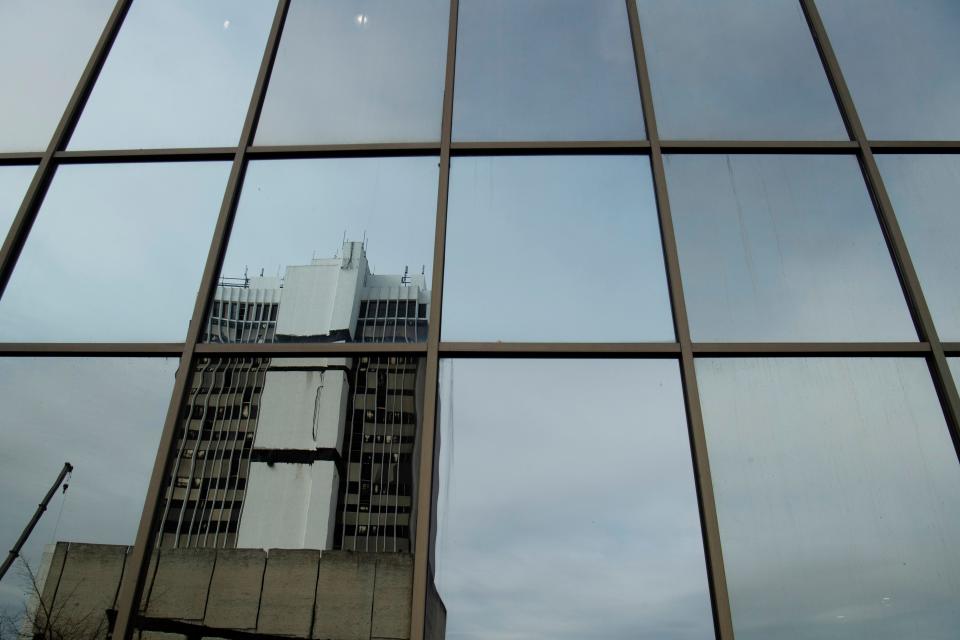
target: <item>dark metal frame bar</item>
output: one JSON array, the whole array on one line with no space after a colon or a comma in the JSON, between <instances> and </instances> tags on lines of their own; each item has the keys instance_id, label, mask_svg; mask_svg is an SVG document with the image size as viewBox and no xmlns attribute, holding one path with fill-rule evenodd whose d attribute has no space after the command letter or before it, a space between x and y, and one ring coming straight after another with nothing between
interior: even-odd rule
<instances>
[{"instance_id":1,"label":"dark metal frame bar","mask_svg":"<svg viewBox=\"0 0 960 640\"><path fill-rule=\"evenodd\" d=\"M179 343L0 343L0 357L179 357L180 363L129 566L131 570L119 593L115 637L129 638L137 622L137 607L148 569L164 474L170 455L174 431L197 357L346 356L404 354L426 359L426 383L420 465L418 469L417 524L410 638L423 640L426 593L434 571L429 562L437 412L437 387L440 358L667 358L679 361L717 640L733 640L734 634L695 368L696 357L784 357L829 356L921 357L927 360L957 453L960 457L960 400L946 358L960 356L960 342L941 343L874 157L878 153L960 153L960 141L868 140L814 1L799 0L851 140L831 141L699 140L660 140L640 24L634 0L625 0L648 139L616 141L452 141L452 120L459 0L451 0L440 141L436 142L275 146L253 146L254 135L291 0L279 1L237 147L70 151L65 148L133 0L117 1L45 152L0 153L0 166L37 166L36 172L0 250L0 295L8 282L57 167L62 164L227 161L233 162L185 342ZM677 342L657 343L518 343L444 342L440 340L450 158L458 156L551 155L624 154L647 155L650 160ZM912 343L698 343L690 335L663 161L663 153L846 154L858 158L920 339ZM199 344L209 302L213 297L248 163L252 160L367 157L438 156L440 161L429 333L426 343L282 344Z\"/></svg>"}]
</instances>

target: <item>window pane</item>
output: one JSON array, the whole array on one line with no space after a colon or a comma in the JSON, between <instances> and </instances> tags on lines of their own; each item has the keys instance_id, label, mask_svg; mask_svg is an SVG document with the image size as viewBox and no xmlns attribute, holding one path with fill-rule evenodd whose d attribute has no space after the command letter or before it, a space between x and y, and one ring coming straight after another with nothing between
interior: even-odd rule
<instances>
[{"instance_id":1,"label":"window pane","mask_svg":"<svg viewBox=\"0 0 960 640\"><path fill-rule=\"evenodd\" d=\"M876 159L917 272L940 337L946 340L960 340L960 293L957 289L957 283L960 279L960 262L956 250L956 240L960 235L960 218L957 203L960 199L960 157L951 155L876 155Z\"/></svg>"},{"instance_id":2,"label":"window pane","mask_svg":"<svg viewBox=\"0 0 960 640\"><path fill-rule=\"evenodd\" d=\"M20 631L20 623L45 622L41 609L36 608L37 590L50 605L55 592L72 595L71 608L54 607L47 637L103 637L94 630L106 627L105 609L115 606L115 591L92 593L86 589L90 578L106 576L118 583L128 545L133 545L178 363L175 359L61 358L1 358L0 363L0 404L4 408L0 423L0 483L4 493L0 505L0 536L6 545L13 545L67 460L75 467L66 492L57 491L17 560L0 585L0 615L4 615L4 634ZM37 579L35 590L29 572Z\"/></svg>"},{"instance_id":3,"label":"window pane","mask_svg":"<svg viewBox=\"0 0 960 640\"><path fill-rule=\"evenodd\" d=\"M672 341L673 332L657 216L648 159L637 156L555 156L547 157L464 157L452 159L450 187L442 336L447 340L561 341Z\"/></svg>"},{"instance_id":4,"label":"window pane","mask_svg":"<svg viewBox=\"0 0 960 640\"><path fill-rule=\"evenodd\" d=\"M637 0L655 103L659 134L665 138L776 139L847 139L847 134L799 3L795 0L739 0L730 3L713 0L686 0L682 2L663 2L659 0Z\"/></svg>"},{"instance_id":5,"label":"window pane","mask_svg":"<svg viewBox=\"0 0 960 640\"><path fill-rule=\"evenodd\" d=\"M422 418L424 361L415 358L370 356L355 358L200 359L193 372L186 405L181 414L162 508L158 567L147 586L146 621L178 619L209 629L255 632L269 637L330 638L403 638L409 635L416 514L416 475Z\"/></svg>"},{"instance_id":6,"label":"window pane","mask_svg":"<svg viewBox=\"0 0 960 640\"><path fill-rule=\"evenodd\" d=\"M956 106L960 101L960 79L956 72L956 61L960 56L960 40L956 37L960 24L960 6L952 0L928 0L924 2L905 0L832 0L817 3L834 49L867 135L873 139L960 139L960 118Z\"/></svg>"},{"instance_id":7,"label":"window pane","mask_svg":"<svg viewBox=\"0 0 960 640\"><path fill-rule=\"evenodd\" d=\"M139 0L133 3L70 142L70 149L98 149L235 146L238 142L276 6L274 0L206 0L202 2L187 0Z\"/></svg>"},{"instance_id":8,"label":"window pane","mask_svg":"<svg viewBox=\"0 0 960 640\"><path fill-rule=\"evenodd\" d=\"M911 341L917 339L878 221L856 160L848 156L676 156L668 156L665 163L692 336L701 341Z\"/></svg>"},{"instance_id":9,"label":"window pane","mask_svg":"<svg viewBox=\"0 0 960 640\"><path fill-rule=\"evenodd\" d=\"M426 340L438 181L438 158L276 160L252 162L248 170L220 280L204 340L214 342L417 342Z\"/></svg>"},{"instance_id":10,"label":"window pane","mask_svg":"<svg viewBox=\"0 0 960 640\"><path fill-rule=\"evenodd\" d=\"M948 359L948 363L955 382L960 389L960 357L952 357Z\"/></svg>"},{"instance_id":11,"label":"window pane","mask_svg":"<svg viewBox=\"0 0 960 640\"><path fill-rule=\"evenodd\" d=\"M370 0L360 3L344 0L317 2L294 0L290 8L256 137L256 144L271 145L436 141L440 139L441 115L450 3L446 0Z\"/></svg>"},{"instance_id":12,"label":"window pane","mask_svg":"<svg viewBox=\"0 0 960 640\"><path fill-rule=\"evenodd\" d=\"M867 638L894 640L910 637L943 640L954 638L959 627L960 559L955 544L960 535L960 466L926 364L920 359L781 358L777 359L711 359L696 362L734 624L737 640Z\"/></svg>"},{"instance_id":13,"label":"window pane","mask_svg":"<svg viewBox=\"0 0 960 640\"><path fill-rule=\"evenodd\" d=\"M3 97L0 101L0 152L45 150L85 67L115 2L111 0L43 0L4 0L0 5L0 86L4 87Z\"/></svg>"},{"instance_id":14,"label":"window pane","mask_svg":"<svg viewBox=\"0 0 960 640\"><path fill-rule=\"evenodd\" d=\"M672 361L522 360L468 360L441 362L439 485L435 575L437 591L428 598L428 619L439 598L446 611L447 638L557 638L706 639L714 637L678 364Z\"/></svg>"},{"instance_id":15,"label":"window pane","mask_svg":"<svg viewBox=\"0 0 960 640\"><path fill-rule=\"evenodd\" d=\"M3 242L17 213L37 167L30 164L30 166L6 166L0 167L0 243Z\"/></svg>"},{"instance_id":16,"label":"window pane","mask_svg":"<svg viewBox=\"0 0 960 640\"><path fill-rule=\"evenodd\" d=\"M58 169L0 304L0 341L181 341L185 337L230 167L228 163L197 163L70 165Z\"/></svg>"},{"instance_id":17,"label":"window pane","mask_svg":"<svg viewBox=\"0 0 960 640\"><path fill-rule=\"evenodd\" d=\"M453 133L456 140L586 140L641 139L645 136L635 65L625 5L621 0L528 0L520 3L507 0L462 0L459 6L459 15Z\"/></svg>"}]
</instances>

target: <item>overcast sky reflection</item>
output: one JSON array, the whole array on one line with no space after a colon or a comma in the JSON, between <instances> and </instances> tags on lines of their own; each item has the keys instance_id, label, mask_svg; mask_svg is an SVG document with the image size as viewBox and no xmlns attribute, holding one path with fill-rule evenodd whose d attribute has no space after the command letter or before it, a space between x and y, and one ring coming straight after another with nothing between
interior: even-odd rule
<instances>
[{"instance_id":1,"label":"overcast sky reflection","mask_svg":"<svg viewBox=\"0 0 960 640\"><path fill-rule=\"evenodd\" d=\"M147 484L173 386L177 363L176 359L60 358L0 358L0 439L0 486L4 487L0 508L0 543L5 552L10 548L67 460L76 467L65 495L58 492L24 549L23 558L37 570L45 545L58 541L132 545L141 514ZM19 612L27 583L18 565L0 582L0 614Z\"/></svg>"},{"instance_id":2,"label":"overcast sky reflection","mask_svg":"<svg viewBox=\"0 0 960 640\"><path fill-rule=\"evenodd\" d=\"M714 638L678 366L675 361L511 360L449 360L441 362L438 538L436 542L436 582L447 611L447 637L459 639L545 639L619 638L669 640Z\"/></svg>"},{"instance_id":3,"label":"overcast sky reflection","mask_svg":"<svg viewBox=\"0 0 960 640\"><path fill-rule=\"evenodd\" d=\"M62 166L57 170L0 304L0 341L142 341L175 342L185 338L230 166L225 162L199 163L144 163Z\"/></svg>"},{"instance_id":4,"label":"overcast sky reflection","mask_svg":"<svg viewBox=\"0 0 960 640\"><path fill-rule=\"evenodd\" d=\"M737 640L869 638L879 640L951 640L960 628L960 556L955 545L960 538L960 466L924 359L866 358L775 358L771 359L703 359L696 362L734 624Z\"/></svg>"}]
</instances>

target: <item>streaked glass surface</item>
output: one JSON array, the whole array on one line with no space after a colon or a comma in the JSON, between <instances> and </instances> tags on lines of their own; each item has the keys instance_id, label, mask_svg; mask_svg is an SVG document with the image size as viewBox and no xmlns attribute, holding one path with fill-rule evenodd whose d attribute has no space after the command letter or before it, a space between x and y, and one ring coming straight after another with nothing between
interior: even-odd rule
<instances>
[{"instance_id":1,"label":"streaked glass surface","mask_svg":"<svg viewBox=\"0 0 960 640\"><path fill-rule=\"evenodd\" d=\"M960 340L960 292L957 285L960 280L960 258L957 254L956 246L960 231L960 157L952 155L896 155L876 154L876 159L913 263L918 273L926 301L934 320L940 338L949 341Z\"/></svg>"},{"instance_id":2,"label":"streaked glass surface","mask_svg":"<svg viewBox=\"0 0 960 640\"><path fill-rule=\"evenodd\" d=\"M147 618L189 620L228 636L242 631L269 637L318 638L403 638L409 635L416 525L416 483L423 415L424 359L403 356L365 356L353 358L197 358L173 444L172 461L162 494L157 569L150 574L143 604Z\"/></svg>"},{"instance_id":3,"label":"streaked glass surface","mask_svg":"<svg viewBox=\"0 0 960 640\"><path fill-rule=\"evenodd\" d=\"M61 166L55 175L0 304L0 341L89 341L112 342L137 341L172 342L183 341L191 317L230 167L226 162L195 163L185 162Z\"/></svg>"},{"instance_id":4,"label":"streaked glass surface","mask_svg":"<svg viewBox=\"0 0 960 640\"><path fill-rule=\"evenodd\" d=\"M32 571L40 592L52 594L60 581L62 594L69 594L70 605L54 610L48 637L97 637L91 631L106 628L105 608L112 607L116 590L99 599L91 599L89 588L107 575L119 579L127 546L133 544L178 365L177 359L67 358L0 358L0 440L0 485L4 488L0 505L0 536L5 550L11 547L68 460L75 467L66 492L58 490L23 549L22 555L0 583L0 615L4 616L5 635L23 619L24 608L37 594L29 575ZM54 542L109 544L94 561L95 571L61 571L62 563L53 562L52 577L47 581ZM82 558L83 548L73 557ZM42 612L29 619L40 620Z\"/></svg>"},{"instance_id":5,"label":"streaked glass surface","mask_svg":"<svg viewBox=\"0 0 960 640\"><path fill-rule=\"evenodd\" d=\"M659 136L677 139L844 139L848 137L804 16L797 0L739 0L731 3L712 0L685 0L681 2L664 2L660 0L637 0L637 4L655 103Z\"/></svg>"},{"instance_id":6,"label":"streaked glass surface","mask_svg":"<svg viewBox=\"0 0 960 640\"><path fill-rule=\"evenodd\" d=\"M849 156L780 155L714 156L676 155L664 158L691 332L695 341L913 341L917 338L882 232L855 157Z\"/></svg>"},{"instance_id":7,"label":"streaked glass surface","mask_svg":"<svg viewBox=\"0 0 960 640\"><path fill-rule=\"evenodd\" d=\"M928 0L921 2L906 0L821 0L817 5L867 135L871 139L960 139L960 114L957 109L960 98L960 77L956 72L956 61L960 56L960 5L953 0Z\"/></svg>"},{"instance_id":8,"label":"streaked glass surface","mask_svg":"<svg viewBox=\"0 0 960 640\"><path fill-rule=\"evenodd\" d=\"M0 101L0 152L42 151L46 149L102 31L115 4L114 0L4 0L0 5L0 86L4 87Z\"/></svg>"},{"instance_id":9,"label":"streaked glass surface","mask_svg":"<svg viewBox=\"0 0 960 640\"><path fill-rule=\"evenodd\" d=\"M646 136L625 4L620 0L527 0L521 3L508 0L462 0L459 5L453 140L588 140L641 139Z\"/></svg>"},{"instance_id":10,"label":"streaked glass surface","mask_svg":"<svg viewBox=\"0 0 960 640\"><path fill-rule=\"evenodd\" d=\"M22 202L23 198L36 171L37 167L33 165L27 166L0 166L0 239L1 244L5 238Z\"/></svg>"},{"instance_id":11,"label":"streaked glass surface","mask_svg":"<svg viewBox=\"0 0 960 640\"><path fill-rule=\"evenodd\" d=\"M649 160L639 156L559 156L503 157L461 157L452 159L448 208L442 332L444 340L521 341L672 341L674 337Z\"/></svg>"},{"instance_id":12,"label":"streaked glass surface","mask_svg":"<svg viewBox=\"0 0 960 640\"><path fill-rule=\"evenodd\" d=\"M960 557L955 544L960 535L960 467L926 364L922 359L775 358L771 359L698 359L697 371L735 632L738 640L867 638L897 640L908 637L941 640L954 639L960 624Z\"/></svg>"},{"instance_id":13,"label":"streaked glass surface","mask_svg":"<svg viewBox=\"0 0 960 640\"><path fill-rule=\"evenodd\" d=\"M676 361L512 360L446 360L441 362L438 481L439 490L434 574L439 597L446 609L446 638L606 638L706 640L714 636L679 370Z\"/></svg>"},{"instance_id":14,"label":"streaked glass surface","mask_svg":"<svg viewBox=\"0 0 960 640\"><path fill-rule=\"evenodd\" d=\"M351 0L292 0L256 135L256 144L271 145L439 141L449 16L448 0L366 0L357 3Z\"/></svg>"},{"instance_id":15,"label":"streaked glass surface","mask_svg":"<svg viewBox=\"0 0 960 640\"><path fill-rule=\"evenodd\" d=\"M69 144L70 149L107 149L234 146L238 143L276 7L274 0L137 0L131 6Z\"/></svg>"},{"instance_id":16,"label":"streaked glass surface","mask_svg":"<svg viewBox=\"0 0 960 640\"><path fill-rule=\"evenodd\" d=\"M437 157L406 157L252 161L247 171L204 341L217 342L417 342L426 340L439 170Z\"/></svg>"}]
</instances>

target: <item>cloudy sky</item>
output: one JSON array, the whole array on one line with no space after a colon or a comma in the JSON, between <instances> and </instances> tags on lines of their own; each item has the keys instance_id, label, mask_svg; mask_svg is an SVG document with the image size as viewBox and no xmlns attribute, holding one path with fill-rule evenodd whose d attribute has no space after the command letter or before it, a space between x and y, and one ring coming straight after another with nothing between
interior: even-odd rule
<instances>
[{"instance_id":1,"label":"cloudy sky","mask_svg":"<svg viewBox=\"0 0 960 640\"><path fill-rule=\"evenodd\" d=\"M648 158L637 156L537 156L531 157L453 158L449 194L443 330L444 340L566 341L672 341L673 332L661 244Z\"/></svg>"},{"instance_id":2,"label":"cloudy sky","mask_svg":"<svg viewBox=\"0 0 960 640\"><path fill-rule=\"evenodd\" d=\"M58 169L0 304L0 341L181 341L185 337L229 171L228 162L64 166Z\"/></svg>"},{"instance_id":3,"label":"cloudy sky","mask_svg":"<svg viewBox=\"0 0 960 640\"><path fill-rule=\"evenodd\" d=\"M109 544L133 544L157 447L172 390L177 363L176 359L4 358L0 360L0 404L4 409L0 417L0 477L0 537L6 550L12 545L67 460L76 467L66 494L58 493L25 546L23 556L34 567L38 567L44 545L60 540ZM0 582L0 613L19 609L24 586L18 565Z\"/></svg>"},{"instance_id":4,"label":"cloudy sky","mask_svg":"<svg viewBox=\"0 0 960 640\"><path fill-rule=\"evenodd\" d=\"M707 359L696 362L731 603L738 640L868 638L895 640L907 637L946 640L955 637L960 624L960 556L955 545L960 536L960 468L925 362L921 359Z\"/></svg>"},{"instance_id":5,"label":"cloudy sky","mask_svg":"<svg viewBox=\"0 0 960 640\"><path fill-rule=\"evenodd\" d=\"M712 624L678 366L673 361L463 360L443 362L441 385L438 537L436 549L436 581L447 610L448 639L619 638L678 640L713 638Z\"/></svg>"},{"instance_id":6,"label":"cloudy sky","mask_svg":"<svg viewBox=\"0 0 960 640\"><path fill-rule=\"evenodd\" d=\"M666 174L693 340L712 341L869 341L908 341L918 339L856 159L851 156L722 156L675 155L666 157Z\"/></svg>"},{"instance_id":7,"label":"cloudy sky","mask_svg":"<svg viewBox=\"0 0 960 640\"><path fill-rule=\"evenodd\" d=\"M798 1L794 0L746 0L733 3L710 0L686 0L682 2L637 1L655 103L659 133L664 138L769 139L847 139L847 134Z\"/></svg>"}]
</instances>

